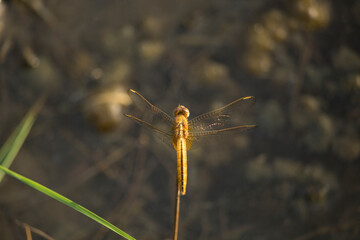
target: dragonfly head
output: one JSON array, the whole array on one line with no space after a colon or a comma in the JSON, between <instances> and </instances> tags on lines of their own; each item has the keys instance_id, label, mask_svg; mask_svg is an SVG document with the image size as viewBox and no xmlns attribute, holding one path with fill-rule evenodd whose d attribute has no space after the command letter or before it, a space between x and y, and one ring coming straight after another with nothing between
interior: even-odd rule
<instances>
[{"instance_id":1,"label":"dragonfly head","mask_svg":"<svg viewBox=\"0 0 360 240\"><path fill-rule=\"evenodd\" d=\"M174 113L175 117L179 115L180 114L184 115L187 119L190 115L190 111L185 107L186 106L180 105L174 109Z\"/></svg>"}]
</instances>

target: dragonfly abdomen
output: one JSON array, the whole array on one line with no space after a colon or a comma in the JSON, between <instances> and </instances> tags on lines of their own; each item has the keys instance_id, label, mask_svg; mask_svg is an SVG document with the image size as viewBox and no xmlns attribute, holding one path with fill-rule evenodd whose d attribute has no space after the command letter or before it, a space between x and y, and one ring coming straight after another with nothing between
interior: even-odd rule
<instances>
[{"instance_id":1,"label":"dragonfly abdomen","mask_svg":"<svg viewBox=\"0 0 360 240\"><path fill-rule=\"evenodd\" d=\"M180 191L183 196L186 192L187 178L187 139L189 134L188 133L188 121L186 116L181 113L179 113L179 114L175 116L175 123L173 129L174 133L173 134L173 143L175 148L177 152L177 172L178 186L180 187Z\"/></svg>"},{"instance_id":2,"label":"dragonfly abdomen","mask_svg":"<svg viewBox=\"0 0 360 240\"><path fill-rule=\"evenodd\" d=\"M181 194L184 195L186 194L187 176L187 159L186 142L184 138L179 138L177 142L177 172L178 186L179 184Z\"/></svg>"}]
</instances>

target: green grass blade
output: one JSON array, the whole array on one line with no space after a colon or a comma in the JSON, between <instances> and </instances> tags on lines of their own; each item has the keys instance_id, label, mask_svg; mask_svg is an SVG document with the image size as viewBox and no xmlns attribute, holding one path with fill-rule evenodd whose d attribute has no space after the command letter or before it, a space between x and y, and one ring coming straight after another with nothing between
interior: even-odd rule
<instances>
[{"instance_id":1,"label":"green grass blade","mask_svg":"<svg viewBox=\"0 0 360 240\"><path fill-rule=\"evenodd\" d=\"M0 149L0 165L9 168L15 158L28 135L32 127L38 113L42 107L46 98L43 96L38 99L37 101L30 109L8 139ZM5 173L1 171L0 174L0 183L3 178Z\"/></svg>"},{"instance_id":2,"label":"green grass blade","mask_svg":"<svg viewBox=\"0 0 360 240\"><path fill-rule=\"evenodd\" d=\"M7 140L0 150L0 170L0 183L5 175L5 173L19 180L33 188L64 204L69 206L79 212L85 215L99 223L123 237L129 240L135 240L135 239L115 226L105 220L94 213L85 208L69 199L42 185L38 183L12 171L8 169L18 153L29 133L32 127L37 115L44 103L46 97L41 97L31 108L11 135Z\"/></svg>"},{"instance_id":3,"label":"green grass blade","mask_svg":"<svg viewBox=\"0 0 360 240\"><path fill-rule=\"evenodd\" d=\"M7 174L17 179L33 188L66 205L87 216L97 222L101 224L111 230L123 237L129 240L135 240L135 238L134 238L118 228L99 216L78 204L67 198L44 186L40 184L6 168L2 166L0 166L0 170L4 171Z\"/></svg>"}]
</instances>

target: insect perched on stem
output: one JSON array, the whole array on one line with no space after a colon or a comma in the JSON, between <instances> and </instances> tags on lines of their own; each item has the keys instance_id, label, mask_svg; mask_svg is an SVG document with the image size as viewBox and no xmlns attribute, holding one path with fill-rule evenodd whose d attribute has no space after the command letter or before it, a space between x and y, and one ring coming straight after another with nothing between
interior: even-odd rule
<instances>
[{"instance_id":1,"label":"insect perched on stem","mask_svg":"<svg viewBox=\"0 0 360 240\"><path fill-rule=\"evenodd\" d=\"M173 146L177 153L177 183L180 189L181 195L186 195L187 175L187 152L193 144L205 137L228 133L241 133L256 127L256 125L251 125L233 126L229 125L233 116L237 116L250 107L255 104L255 98L251 96L240 98L220 108L198 116L189 121L190 111L184 106L180 105L174 109L174 119L158 108L153 105L140 94L134 90L130 89L129 94L132 99L144 114L150 116L152 120L146 121L131 115L126 114L124 115L132 119L141 125L149 129L165 143Z\"/></svg>"}]
</instances>

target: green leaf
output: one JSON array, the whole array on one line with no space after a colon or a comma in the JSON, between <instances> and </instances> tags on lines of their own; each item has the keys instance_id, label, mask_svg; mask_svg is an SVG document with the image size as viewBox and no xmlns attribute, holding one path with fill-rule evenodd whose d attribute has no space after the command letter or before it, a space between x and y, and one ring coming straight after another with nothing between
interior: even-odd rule
<instances>
[{"instance_id":1,"label":"green leaf","mask_svg":"<svg viewBox=\"0 0 360 240\"><path fill-rule=\"evenodd\" d=\"M104 219L92 212L80 205L65 197L46 187L17 173L10 170L2 166L0 166L0 170L4 171L7 174L17 179L33 188L66 205L87 216L97 222L125 238L129 240L135 240L135 238L134 238L118 228Z\"/></svg>"},{"instance_id":2,"label":"green leaf","mask_svg":"<svg viewBox=\"0 0 360 240\"><path fill-rule=\"evenodd\" d=\"M9 168L18 153L29 133L32 127L36 117L43 105L45 100L45 96L38 98L37 102L30 108L30 109L8 139L0 149L0 165ZM0 172L0 183L4 176L4 172Z\"/></svg>"},{"instance_id":3,"label":"green leaf","mask_svg":"<svg viewBox=\"0 0 360 240\"><path fill-rule=\"evenodd\" d=\"M85 215L99 223L123 237L129 240L136 240L129 235L99 216L78 204L67 198L44 186L36 182L8 169L18 153L30 131L37 115L44 103L46 97L41 97L31 108L17 127L1 148L0 151L0 170L0 183L3 178L5 173L19 180L33 188L66 205Z\"/></svg>"}]
</instances>

